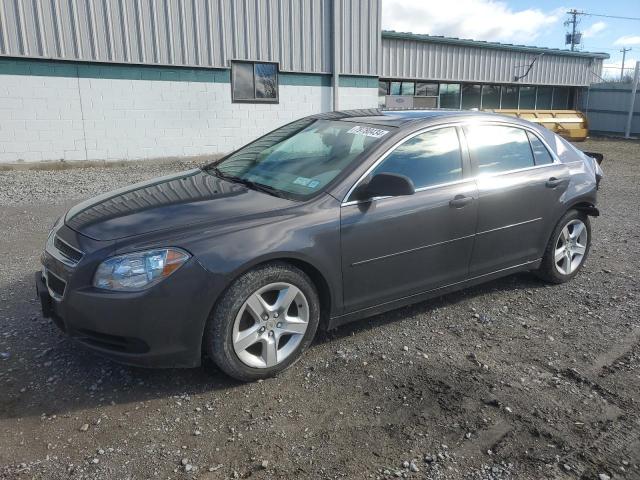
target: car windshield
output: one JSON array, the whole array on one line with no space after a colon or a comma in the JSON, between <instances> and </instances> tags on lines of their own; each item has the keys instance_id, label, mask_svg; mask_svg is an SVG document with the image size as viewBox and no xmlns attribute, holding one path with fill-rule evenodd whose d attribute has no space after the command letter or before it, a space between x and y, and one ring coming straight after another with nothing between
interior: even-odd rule
<instances>
[{"instance_id":1,"label":"car windshield","mask_svg":"<svg viewBox=\"0 0 640 480\"><path fill-rule=\"evenodd\" d=\"M289 124L274 131L235 152L219 162L205 167L205 170L223 178L245 184L250 188L267 192L277 196L292 197L298 199L308 198L320 191L343 171L357 157L369 150L390 132L389 127L381 127L342 121L313 119L304 119Z\"/></svg>"}]
</instances>

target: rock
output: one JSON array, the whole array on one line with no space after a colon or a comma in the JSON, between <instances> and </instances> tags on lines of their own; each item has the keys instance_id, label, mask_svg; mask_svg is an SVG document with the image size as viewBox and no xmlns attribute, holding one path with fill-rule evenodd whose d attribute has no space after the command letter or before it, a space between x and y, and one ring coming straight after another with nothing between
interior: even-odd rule
<instances>
[{"instance_id":1,"label":"rock","mask_svg":"<svg viewBox=\"0 0 640 480\"><path fill-rule=\"evenodd\" d=\"M424 456L424 460L426 463L430 463L434 462L434 457L428 454Z\"/></svg>"},{"instance_id":2,"label":"rock","mask_svg":"<svg viewBox=\"0 0 640 480\"><path fill-rule=\"evenodd\" d=\"M600 473L598 476L598 479L601 480L611 480L611 477L608 475L604 473Z\"/></svg>"},{"instance_id":3,"label":"rock","mask_svg":"<svg viewBox=\"0 0 640 480\"><path fill-rule=\"evenodd\" d=\"M410 465L409 461L404 461L402 465L403 467L403 468L407 469L411 466Z\"/></svg>"},{"instance_id":4,"label":"rock","mask_svg":"<svg viewBox=\"0 0 640 480\"><path fill-rule=\"evenodd\" d=\"M189 472L193 470L193 465L190 464L186 464L184 467L185 472Z\"/></svg>"},{"instance_id":5,"label":"rock","mask_svg":"<svg viewBox=\"0 0 640 480\"><path fill-rule=\"evenodd\" d=\"M85 432L89 429L89 424L87 423L83 424L79 429L80 431Z\"/></svg>"},{"instance_id":6,"label":"rock","mask_svg":"<svg viewBox=\"0 0 640 480\"><path fill-rule=\"evenodd\" d=\"M408 346L403 346L403 350L406 351L410 350L409 349Z\"/></svg>"},{"instance_id":7,"label":"rock","mask_svg":"<svg viewBox=\"0 0 640 480\"><path fill-rule=\"evenodd\" d=\"M563 467L565 471L569 471L571 470L571 466L567 464L564 464Z\"/></svg>"},{"instance_id":8,"label":"rock","mask_svg":"<svg viewBox=\"0 0 640 480\"><path fill-rule=\"evenodd\" d=\"M99 463L99 459L97 458L93 458L92 461L93 464L97 464Z\"/></svg>"},{"instance_id":9,"label":"rock","mask_svg":"<svg viewBox=\"0 0 640 480\"><path fill-rule=\"evenodd\" d=\"M183 458L181 461L181 465L186 466L189 462L190 461L186 458Z\"/></svg>"},{"instance_id":10,"label":"rock","mask_svg":"<svg viewBox=\"0 0 640 480\"><path fill-rule=\"evenodd\" d=\"M419 469L416 464L412 461L411 461L409 465L409 468L411 472L418 472L419 470Z\"/></svg>"},{"instance_id":11,"label":"rock","mask_svg":"<svg viewBox=\"0 0 640 480\"><path fill-rule=\"evenodd\" d=\"M261 468L263 469L267 469L269 465L269 462L267 460L263 460L260 465Z\"/></svg>"},{"instance_id":12,"label":"rock","mask_svg":"<svg viewBox=\"0 0 640 480\"><path fill-rule=\"evenodd\" d=\"M512 413L513 412L511 408L509 407L505 407L505 411L508 413Z\"/></svg>"},{"instance_id":13,"label":"rock","mask_svg":"<svg viewBox=\"0 0 640 480\"><path fill-rule=\"evenodd\" d=\"M199 436L201 435L201 431L199 430L195 430L194 433L195 436Z\"/></svg>"}]
</instances>

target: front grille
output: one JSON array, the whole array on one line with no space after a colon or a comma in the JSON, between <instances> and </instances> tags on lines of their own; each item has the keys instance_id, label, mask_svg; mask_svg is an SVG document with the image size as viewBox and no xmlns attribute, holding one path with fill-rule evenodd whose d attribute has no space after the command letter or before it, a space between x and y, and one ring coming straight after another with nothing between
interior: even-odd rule
<instances>
[{"instance_id":1,"label":"front grille","mask_svg":"<svg viewBox=\"0 0 640 480\"><path fill-rule=\"evenodd\" d=\"M83 258L83 253L62 240L55 234L54 242L54 246L57 251L64 257L74 264L76 264Z\"/></svg>"},{"instance_id":2,"label":"front grille","mask_svg":"<svg viewBox=\"0 0 640 480\"><path fill-rule=\"evenodd\" d=\"M48 271L47 270L45 277L46 282L47 286L54 294L60 298L64 296L65 286L66 288L66 283L61 279L55 275Z\"/></svg>"}]
</instances>

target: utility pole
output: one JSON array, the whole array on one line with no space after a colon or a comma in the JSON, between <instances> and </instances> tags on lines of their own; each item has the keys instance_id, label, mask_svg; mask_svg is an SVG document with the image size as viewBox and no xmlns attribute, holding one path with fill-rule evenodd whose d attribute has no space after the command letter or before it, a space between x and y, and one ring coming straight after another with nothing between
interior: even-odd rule
<instances>
[{"instance_id":1,"label":"utility pole","mask_svg":"<svg viewBox=\"0 0 640 480\"><path fill-rule=\"evenodd\" d=\"M625 62L626 52L627 52L632 50L632 48L624 48L624 46L622 50L619 51L623 54L622 59L621 72L620 79L621 83L623 81L624 73Z\"/></svg>"},{"instance_id":2,"label":"utility pole","mask_svg":"<svg viewBox=\"0 0 640 480\"><path fill-rule=\"evenodd\" d=\"M633 84L630 97L629 108L626 127L625 132L625 138L630 138L632 126L636 93L640 82L640 61L636 61Z\"/></svg>"},{"instance_id":3,"label":"utility pole","mask_svg":"<svg viewBox=\"0 0 640 480\"><path fill-rule=\"evenodd\" d=\"M572 53L575 49L576 43L576 25L578 22L578 11L574 8L573 10L569 10L567 13L571 16L571 20L567 20L571 25L571 49Z\"/></svg>"},{"instance_id":4,"label":"utility pole","mask_svg":"<svg viewBox=\"0 0 640 480\"><path fill-rule=\"evenodd\" d=\"M575 9L573 9L566 13L571 16L571 19L566 21L565 24L572 26L570 41L571 46L570 47L571 51L575 51L576 39L576 33L577 21L578 23L577 17L580 13Z\"/></svg>"}]
</instances>

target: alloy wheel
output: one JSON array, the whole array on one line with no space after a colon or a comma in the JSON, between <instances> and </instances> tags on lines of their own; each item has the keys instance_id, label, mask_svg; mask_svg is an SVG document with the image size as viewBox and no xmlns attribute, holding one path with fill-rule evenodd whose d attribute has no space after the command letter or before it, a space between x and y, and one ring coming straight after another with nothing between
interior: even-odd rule
<instances>
[{"instance_id":1,"label":"alloy wheel","mask_svg":"<svg viewBox=\"0 0 640 480\"><path fill-rule=\"evenodd\" d=\"M232 336L233 347L236 354L243 363L253 368L268 368L279 364L294 352L304 337L309 323L309 305L307 299L300 289L294 285L284 282L280 282L267 285L259 289L249 296L238 312L234 321Z\"/></svg>"},{"instance_id":2,"label":"alloy wheel","mask_svg":"<svg viewBox=\"0 0 640 480\"><path fill-rule=\"evenodd\" d=\"M567 223L560 233L555 245L554 260L555 267L560 274L565 275L569 275L575 271L580 266L583 261L586 251L588 239L588 234L586 226L580 219L574 219Z\"/></svg>"}]
</instances>

